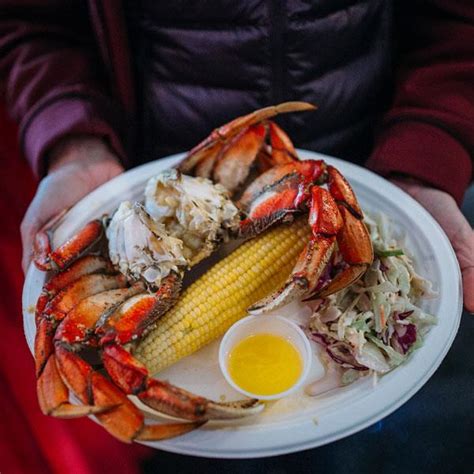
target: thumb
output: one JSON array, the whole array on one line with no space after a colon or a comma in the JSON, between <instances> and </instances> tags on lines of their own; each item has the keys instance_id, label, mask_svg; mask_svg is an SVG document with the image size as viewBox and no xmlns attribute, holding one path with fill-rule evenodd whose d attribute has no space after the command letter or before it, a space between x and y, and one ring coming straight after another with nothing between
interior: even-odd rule
<instances>
[{"instance_id":1,"label":"thumb","mask_svg":"<svg viewBox=\"0 0 474 474\"><path fill-rule=\"evenodd\" d=\"M23 249L22 258L22 268L25 275L26 275L30 262L33 256L33 244L34 236L39 229L41 225L41 223L35 219L30 219L29 216L25 216L24 220L22 222L20 227L21 231L22 245Z\"/></svg>"},{"instance_id":2,"label":"thumb","mask_svg":"<svg viewBox=\"0 0 474 474\"><path fill-rule=\"evenodd\" d=\"M463 273L463 282L464 288L469 289L464 293L465 299L465 306L468 311L472 314L474 314L474 266L467 268Z\"/></svg>"},{"instance_id":3,"label":"thumb","mask_svg":"<svg viewBox=\"0 0 474 474\"><path fill-rule=\"evenodd\" d=\"M466 221L456 236L452 239L453 247L458 258L462 274L464 294L464 305L469 312L474 313L474 232L470 226Z\"/></svg>"},{"instance_id":4,"label":"thumb","mask_svg":"<svg viewBox=\"0 0 474 474\"><path fill-rule=\"evenodd\" d=\"M23 245L22 268L25 276L31 261L36 256L35 253L37 249L35 243L38 233L44 232L47 229L54 227L63 217L67 211L67 207L56 213L45 222L38 220L36 217L30 218L27 213L21 225L22 241Z\"/></svg>"}]
</instances>

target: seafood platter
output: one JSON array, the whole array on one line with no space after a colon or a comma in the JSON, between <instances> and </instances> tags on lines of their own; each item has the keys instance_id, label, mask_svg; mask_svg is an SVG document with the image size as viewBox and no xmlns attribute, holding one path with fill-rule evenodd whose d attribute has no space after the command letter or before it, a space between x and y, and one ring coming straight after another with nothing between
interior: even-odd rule
<instances>
[{"instance_id":1,"label":"seafood platter","mask_svg":"<svg viewBox=\"0 0 474 474\"><path fill-rule=\"evenodd\" d=\"M177 155L128 171L90 194L68 212L49 223L36 236L33 261L26 278L23 299L25 335L35 358L38 402L45 415L64 418L89 416L122 442L139 442L170 451L212 457L257 457L291 452L318 446L360 430L394 411L421 387L441 363L457 332L462 305L459 270L450 242L433 219L415 201L387 181L355 165L295 148L288 134L273 120L278 114L310 112L314 107L304 102L286 102L239 117L217 129L187 154Z\"/></svg>"}]
</instances>

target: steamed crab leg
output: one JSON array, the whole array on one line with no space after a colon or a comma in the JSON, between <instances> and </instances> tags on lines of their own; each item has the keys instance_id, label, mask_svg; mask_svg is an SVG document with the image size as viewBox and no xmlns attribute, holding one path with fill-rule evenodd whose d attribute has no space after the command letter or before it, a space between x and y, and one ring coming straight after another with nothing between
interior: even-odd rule
<instances>
[{"instance_id":1,"label":"steamed crab leg","mask_svg":"<svg viewBox=\"0 0 474 474\"><path fill-rule=\"evenodd\" d=\"M275 165L284 164L292 161L297 160L297 153L291 140L283 129L274 122L269 122L268 126L271 149L271 154L272 164Z\"/></svg>"},{"instance_id":2,"label":"steamed crab leg","mask_svg":"<svg viewBox=\"0 0 474 474\"><path fill-rule=\"evenodd\" d=\"M146 367L120 345L112 343L104 346L103 361L108 373L114 381L125 393L136 396L145 404L161 413L192 421L203 421L211 419L232 419L244 417L258 413L263 409L263 405L259 403L257 399L242 400L226 403L219 403L194 394L166 382L151 377Z\"/></svg>"},{"instance_id":3,"label":"steamed crab leg","mask_svg":"<svg viewBox=\"0 0 474 474\"><path fill-rule=\"evenodd\" d=\"M111 378L125 393L137 396L141 401L162 413L193 421L220 418L235 418L249 415L251 411L259 412L262 407L256 400L248 400L225 404L214 402L181 389L166 382L151 378L146 367L137 360L123 346L142 336L145 329L150 327L150 313L147 305L137 297L137 301L129 301L121 307L96 329L96 334L101 337L100 344L103 348L102 358L106 369ZM174 297L172 293L172 288L165 284L159 290L160 294L159 299L162 303Z\"/></svg>"},{"instance_id":4,"label":"steamed crab leg","mask_svg":"<svg viewBox=\"0 0 474 474\"><path fill-rule=\"evenodd\" d=\"M54 333L57 322L46 316L44 312L45 308L56 295L62 290L70 285L80 277L94 273L99 273L110 274L114 273L112 266L109 261L102 257L90 255L81 258L76 261L66 270L53 276L44 286L36 304L35 319L37 328L37 332L35 342L35 361L38 375L41 368L53 350L52 337Z\"/></svg>"},{"instance_id":5,"label":"steamed crab leg","mask_svg":"<svg viewBox=\"0 0 474 474\"><path fill-rule=\"evenodd\" d=\"M353 191L349 184L337 169L332 166L328 166L329 181L328 186L331 193L335 199L338 207L343 219L344 224L337 236L338 248L342 255L347 266L332 279L327 286L322 289L317 296L324 297L348 286L357 280L365 272L372 262L373 258L373 249L367 229L363 221L363 214Z\"/></svg>"},{"instance_id":6,"label":"steamed crab leg","mask_svg":"<svg viewBox=\"0 0 474 474\"><path fill-rule=\"evenodd\" d=\"M73 309L68 314L58 327L55 336L55 355L59 372L62 378L71 391L88 407L92 408L102 425L112 434L123 441L140 440L159 440L183 434L196 428L203 423L177 423L162 425L145 425L143 415L118 387L102 375L93 370L91 366L73 351L86 345L97 345L98 341L94 334L94 328L113 314L115 309L122 304L141 307L148 316L159 314L163 308L165 297L162 291L155 295L143 294L144 287L142 283L137 283L129 288L106 291L84 299ZM169 282L169 298L174 299L176 295L175 282ZM85 410L87 415L93 412L89 410Z\"/></svg>"},{"instance_id":7,"label":"steamed crab leg","mask_svg":"<svg viewBox=\"0 0 474 474\"><path fill-rule=\"evenodd\" d=\"M312 230L312 236L299 258L290 277L285 284L279 291L260 301L251 308L249 312L269 311L297 298L302 298L311 294L316 290L319 280L325 269L335 249L336 237L343 226L343 221L335 201L328 191L316 186L311 189L311 206L309 222Z\"/></svg>"},{"instance_id":8,"label":"steamed crab leg","mask_svg":"<svg viewBox=\"0 0 474 474\"><path fill-rule=\"evenodd\" d=\"M288 102L260 109L249 114L238 118L214 130L209 136L190 151L187 156L179 166L180 171L189 174L193 172L196 175L204 177L213 177L215 181L224 184L229 191L233 192L245 179L249 174L252 164L258 159L262 168L291 161L296 157L295 149L288 136L275 124L267 120L279 114L291 112L314 110L316 107L311 104L303 102ZM265 142L269 142L269 151L267 154ZM228 165L234 172L228 170ZM240 170L236 169L240 163Z\"/></svg>"},{"instance_id":9,"label":"steamed crab leg","mask_svg":"<svg viewBox=\"0 0 474 474\"><path fill-rule=\"evenodd\" d=\"M295 213L304 211L309 207L309 221L313 235L300 257L289 280L278 292L259 302L251 308L252 312L268 311L285 304L295 298L308 298L314 295L328 295L349 285L363 274L373 258L372 248L366 228L362 221L362 211L349 184L335 168L321 161L306 160L277 165L260 175L245 191L238 204L246 215L240 226L240 234L245 237L252 236L279 222L292 219ZM327 281L320 281L329 265L331 257L336 247L336 241L346 267ZM328 183L328 191L319 186Z\"/></svg>"},{"instance_id":10,"label":"steamed crab leg","mask_svg":"<svg viewBox=\"0 0 474 474\"><path fill-rule=\"evenodd\" d=\"M223 146L221 151L210 164L213 168L213 180L223 185L228 191L232 193L245 182L253 163L257 158L258 154L264 143L266 132L266 127L261 124L257 124L242 132L227 144Z\"/></svg>"},{"instance_id":11,"label":"steamed crab leg","mask_svg":"<svg viewBox=\"0 0 474 474\"><path fill-rule=\"evenodd\" d=\"M94 273L101 273L110 274L115 273L110 261L101 256L91 255L87 255L78 259L69 267L65 270L55 275L43 286L42 291L38 299L36 306L36 320L37 322L45 307L52 298L56 296L58 292L81 276Z\"/></svg>"},{"instance_id":12,"label":"steamed crab leg","mask_svg":"<svg viewBox=\"0 0 474 474\"><path fill-rule=\"evenodd\" d=\"M62 379L84 404L98 408L102 407L107 411L96 416L111 434L126 442L135 439L161 439L185 433L199 426L210 417L233 417L247 415L257 401L236 402L235 406L228 404L217 404L180 389L168 383L150 378L147 371L122 345L131 343L142 335L174 302L177 297L180 281L176 275L170 275L155 294L137 293L131 297L119 290L97 294L81 301L62 321L55 334L55 354ZM127 399L126 394L133 394L152 407L163 413L194 421L195 423L147 426L140 411ZM104 365L114 384L94 371L90 365L74 352L86 345L101 346ZM110 300L121 305L111 312L109 305ZM124 291L135 291L130 288Z\"/></svg>"},{"instance_id":13,"label":"steamed crab leg","mask_svg":"<svg viewBox=\"0 0 474 474\"><path fill-rule=\"evenodd\" d=\"M160 440L184 434L201 426L203 422L161 424L145 425L143 414L139 410L116 385L97 372L85 361L61 343L56 343L56 350L58 361L58 366L69 387L83 403L91 405L98 409L97 418L105 429L112 435L125 442L136 440Z\"/></svg>"},{"instance_id":14,"label":"steamed crab leg","mask_svg":"<svg viewBox=\"0 0 474 474\"><path fill-rule=\"evenodd\" d=\"M309 192L313 184L323 183L326 175L326 166L324 162L320 161L295 161L281 165L275 166L258 177L245 191L238 203L246 217L241 223L239 232L242 237L251 237L260 233L267 228L288 218L291 219L291 214L297 212L305 210L309 196Z\"/></svg>"},{"instance_id":15,"label":"steamed crab leg","mask_svg":"<svg viewBox=\"0 0 474 474\"><path fill-rule=\"evenodd\" d=\"M45 364L51 348L50 339L53 335L58 323L83 299L98 293L111 289L122 288L126 286L125 278L121 275L111 275L93 274L82 276L59 291L44 307L43 311L38 315L37 324L37 332L35 340L35 359L38 373Z\"/></svg>"},{"instance_id":16,"label":"steamed crab leg","mask_svg":"<svg viewBox=\"0 0 474 474\"><path fill-rule=\"evenodd\" d=\"M43 307L42 312L37 312L36 318L37 328L34 345L37 382L37 390L39 403L43 413L63 417L77 417L98 412L98 407L86 406L77 406L69 403L68 391L57 369L57 362L54 351L55 350L53 340L56 328L60 322L82 299L105 290L113 288L119 288L126 285L123 276L109 276L97 274L88 275L84 273L79 279L82 285L77 285L75 279L70 283L72 273L65 276L55 276L46 286L55 296L46 304L42 301ZM77 264L77 268L83 271L94 266L89 260ZM96 277L105 277L100 280ZM94 264L98 267L98 261Z\"/></svg>"},{"instance_id":17,"label":"steamed crab leg","mask_svg":"<svg viewBox=\"0 0 474 474\"><path fill-rule=\"evenodd\" d=\"M74 405L69 402L69 391L62 378L58 370L57 365L56 357L53 355L49 357L37 382L37 394L40 407L43 414L61 418L77 418L99 413L111 407L109 406L102 407L87 405Z\"/></svg>"},{"instance_id":18,"label":"steamed crab leg","mask_svg":"<svg viewBox=\"0 0 474 474\"><path fill-rule=\"evenodd\" d=\"M38 325L35 343L35 355L37 367L37 389L39 402L43 413L58 417L67 418L80 417L101 412L111 406L93 406L93 404L79 405L73 405L69 403L69 391L64 382L64 378L58 370L57 348L52 340L57 337L57 330L55 336L55 328L59 321L51 321L44 317ZM64 322L69 322L79 318L75 315L82 315L90 320L103 314L124 301L135 293L143 290L143 285L136 285L135 287L110 290L85 298L73 309L69 312ZM85 325L76 328L85 339L87 329ZM65 328L61 323L58 328Z\"/></svg>"},{"instance_id":19,"label":"steamed crab leg","mask_svg":"<svg viewBox=\"0 0 474 474\"><path fill-rule=\"evenodd\" d=\"M51 232L57 219L47 224L36 234L33 246L34 254L34 262L37 268L43 271L60 270L67 268L70 264L93 247L102 239L104 230L103 223L99 220L94 220L86 224L81 230L55 250L51 250Z\"/></svg>"}]
</instances>

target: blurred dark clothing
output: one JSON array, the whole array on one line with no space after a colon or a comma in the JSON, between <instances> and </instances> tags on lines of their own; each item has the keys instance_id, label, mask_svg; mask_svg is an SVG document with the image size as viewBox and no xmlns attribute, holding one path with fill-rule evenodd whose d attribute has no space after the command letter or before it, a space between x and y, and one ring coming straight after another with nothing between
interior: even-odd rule
<instances>
[{"instance_id":1,"label":"blurred dark clothing","mask_svg":"<svg viewBox=\"0 0 474 474\"><path fill-rule=\"evenodd\" d=\"M218 125L263 106L291 100L299 100L317 104L319 109L313 113L283 115L277 119L298 146L362 163L370 153L373 143L373 129L387 107L387 98L390 90L392 47L391 43L392 9L390 0L375 0L364 2L324 0L311 5L307 2L295 1L227 0L194 2L184 8L184 2L160 2L145 0L139 3L128 0L126 12L137 94L138 116L141 122L138 128L138 151L145 161L191 148Z\"/></svg>"},{"instance_id":2,"label":"blurred dark clothing","mask_svg":"<svg viewBox=\"0 0 474 474\"><path fill-rule=\"evenodd\" d=\"M48 149L67 134L87 133L104 137L129 167L170 152L186 149L229 118L281 100L308 100L321 106L318 112L281 118L296 144L360 162L370 154L367 165L382 174L406 173L452 194L459 203L473 173L470 155L474 147L474 3L460 0L396 1L380 0L324 0L220 1L127 2L127 21L120 1L0 0L0 79L11 115L20 123L20 140L24 152L38 176L46 173ZM392 60L394 41L398 48Z\"/></svg>"}]
</instances>

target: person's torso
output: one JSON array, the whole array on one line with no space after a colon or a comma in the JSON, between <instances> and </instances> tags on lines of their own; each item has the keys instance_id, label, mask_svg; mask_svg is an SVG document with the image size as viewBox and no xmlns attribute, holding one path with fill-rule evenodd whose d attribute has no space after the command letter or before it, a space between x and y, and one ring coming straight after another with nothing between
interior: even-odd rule
<instances>
[{"instance_id":1,"label":"person's torso","mask_svg":"<svg viewBox=\"0 0 474 474\"><path fill-rule=\"evenodd\" d=\"M191 148L214 128L233 118L263 106L290 100L308 101L319 106L316 112L283 116L279 120L298 146L330 154L354 161L362 161L370 151L373 129L385 107L391 72L391 30L392 16L390 0L317 0L313 1L255 0L180 0L172 2L140 1L127 4L127 16L136 81L139 110L138 149L142 162Z\"/></svg>"}]
</instances>

